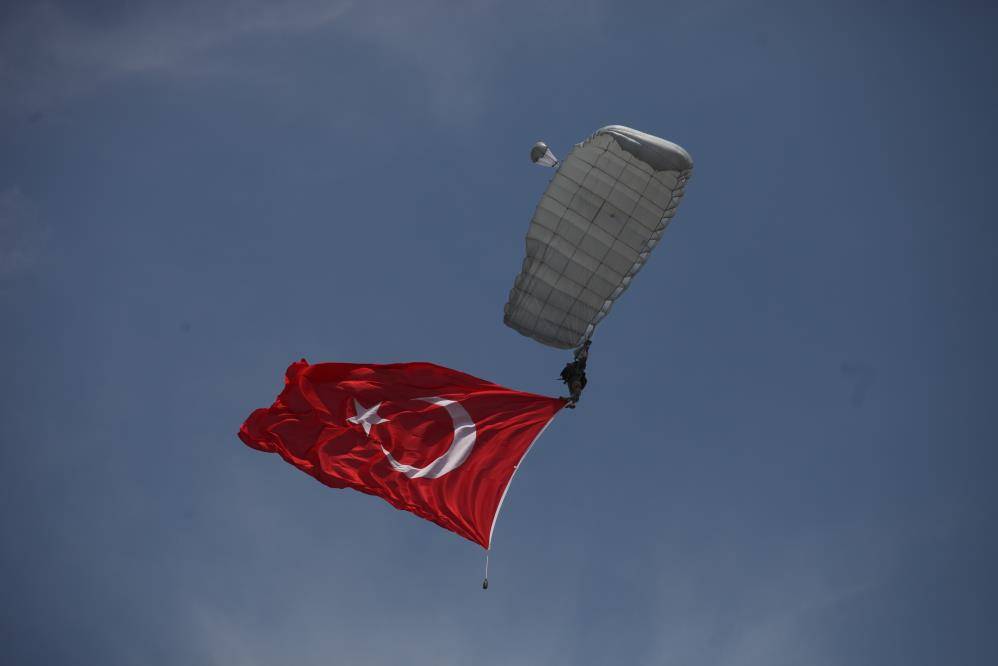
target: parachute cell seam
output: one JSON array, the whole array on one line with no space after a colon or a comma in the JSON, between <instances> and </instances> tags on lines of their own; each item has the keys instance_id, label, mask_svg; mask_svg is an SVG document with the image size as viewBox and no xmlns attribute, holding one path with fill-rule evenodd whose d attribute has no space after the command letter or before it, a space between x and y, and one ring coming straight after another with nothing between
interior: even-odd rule
<instances>
[{"instance_id":1,"label":"parachute cell seam","mask_svg":"<svg viewBox=\"0 0 998 666\"><path fill-rule=\"evenodd\" d=\"M618 179L602 169L599 165L603 156L610 152L610 147L614 142L609 140L606 146L598 146L601 150L600 154L593 162L587 174L586 179L588 179L588 175L594 171L603 173L614 180L614 186L613 184L605 198L583 184L580 185L580 189L585 189L591 192L602 200L600 206L590 221L585 233L591 237L594 235L592 232L594 226L608 235L610 234L604 230L595 223L607 202L610 194L617 183ZM605 265L606 258L612 249L612 244L600 243L606 247L601 257L595 257L589 253L583 252L584 256L593 256L601 265ZM594 289L590 289L590 285L594 277L596 277L597 271L589 271L589 276L585 284L582 284L583 292L587 291L592 294L598 296ZM570 311L565 311L560 322L556 325L563 328L566 321L570 314ZM618 158L622 162L621 172L627 167L627 160ZM581 243L575 249L572 258L582 250ZM622 223L618 229L618 236L610 238L617 240L619 236L619 229L624 226ZM581 300L577 296L575 302ZM576 343L581 343L581 338ZM588 139L583 145L589 142ZM571 206L567 207L570 211ZM599 316L599 310L596 315ZM575 282L569 278L570 281Z\"/></svg>"},{"instance_id":2,"label":"parachute cell seam","mask_svg":"<svg viewBox=\"0 0 998 666\"><path fill-rule=\"evenodd\" d=\"M528 234L527 254L504 311L506 323L520 332L547 344L567 349L588 338L645 263L673 217L692 169L657 171L642 162L640 158L622 149L616 139L607 132L598 132L575 146L551 181L534 214L533 222L544 234ZM599 222L608 202L626 218L611 233ZM584 202L587 193L601 203L591 217L587 215ZM642 207L649 212L658 211L657 223L649 227L648 215L635 216ZM633 255L634 259L623 275L614 267L621 263L612 257L626 260ZM634 173L647 177L640 192L629 183L639 179ZM600 290L609 295L597 307L599 293L593 286L601 282ZM533 290L546 291L542 299L527 292ZM632 245L635 236L646 235L645 241ZM600 195L593 187L607 190L606 196ZM563 242L571 247L571 254L565 254ZM601 251L598 257L594 255L593 242ZM571 276L586 277L583 284ZM591 313L588 323L579 317ZM609 179L610 185L601 177L593 176L594 172ZM582 239L591 239L584 250ZM620 172L615 178L607 168ZM581 258L597 263L595 268ZM574 335L570 341L565 334L570 331ZM603 234L611 241L600 239Z\"/></svg>"},{"instance_id":3,"label":"parachute cell seam","mask_svg":"<svg viewBox=\"0 0 998 666\"><path fill-rule=\"evenodd\" d=\"M573 183L576 187L569 201L565 206L565 211L561 213L554 234L558 234L557 228L561 226L565 219L565 213L572 209L572 205L581 190L585 189L583 184L594 168L594 164L589 166L591 167L587 170L582 183L578 183L565 174L565 179ZM559 289L557 284L552 284L552 290L547 294L536 315L535 322L546 321L558 328L563 327L565 317L563 316L561 322L556 322L543 315L548 306L551 305L551 298L555 291ZM578 284L564 273L564 270L556 271L559 280L563 278L574 284ZM574 255L578 250L577 246L572 255L567 258L571 261L574 259ZM578 295L570 297L574 300L578 300ZM582 159L583 163L589 164L589 163ZM562 310L559 306L558 310ZM567 317L567 310L565 314Z\"/></svg>"},{"instance_id":4,"label":"parachute cell seam","mask_svg":"<svg viewBox=\"0 0 998 666\"><path fill-rule=\"evenodd\" d=\"M572 209L572 205L579 192L585 189L597 196L595 192L585 187L584 183L596 167L597 158L591 165L589 162L583 159L583 163L587 164L589 168L583 178L583 183L577 183L575 192L566 207L566 212ZM553 324L558 328L563 328L567 317L569 316L569 311L564 310L560 321L556 322L546 317L541 317L545 309L549 304L552 291L546 298L535 318L535 322L538 322L542 320L548 321ZM559 278L563 277L574 284L579 284L566 275L565 276L563 271L559 271ZM580 250L579 246L576 246L572 254L569 258L570 261L574 261L574 256ZM588 228L583 233L583 238L588 233L592 226L593 222L591 219ZM577 149L583 148L585 144L581 144L572 150L570 154L575 153ZM565 216L563 212L559 219L558 225L560 226L564 220ZM574 302L579 300L578 295L572 297ZM567 175L564 177L574 183ZM602 260L597 257L592 257L598 261ZM594 218L600 212L598 208ZM584 289L585 289L585 285L578 285ZM566 162L568 161L568 157L566 157ZM558 286L552 285L556 288Z\"/></svg>"},{"instance_id":5,"label":"parachute cell seam","mask_svg":"<svg viewBox=\"0 0 998 666\"><path fill-rule=\"evenodd\" d=\"M620 297L629 285L631 279L646 262L642 261L639 253L639 260L632 265L630 270L620 285L612 292L612 296L604 301L603 305L591 324L593 328L609 313L616 299ZM655 206L655 202L645 195L649 186L656 176L653 174L643 190L640 194L641 198L645 198ZM619 240L619 230L618 235L615 240ZM614 142L608 145L616 145ZM621 229L625 226L622 224Z\"/></svg>"}]
</instances>

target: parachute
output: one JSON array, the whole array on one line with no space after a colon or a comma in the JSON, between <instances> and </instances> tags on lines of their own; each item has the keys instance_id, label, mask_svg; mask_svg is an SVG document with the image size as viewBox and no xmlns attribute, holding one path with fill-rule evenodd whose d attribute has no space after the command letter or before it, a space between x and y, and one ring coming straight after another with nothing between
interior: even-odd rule
<instances>
[{"instance_id":1,"label":"parachute","mask_svg":"<svg viewBox=\"0 0 998 666\"><path fill-rule=\"evenodd\" d=\"M532 162L558 168L534 212L526 238L526 256L504 309L504 323L520 333L549 346L562 349L577 348L592 336L593 331L647 260L674 215L692 171L692 158L683 148L671 142L627 127L612 125L598 130L593 136L576 146L561 163L543 142L536 143L531 152Z\"/></svg>"}]
</instances>

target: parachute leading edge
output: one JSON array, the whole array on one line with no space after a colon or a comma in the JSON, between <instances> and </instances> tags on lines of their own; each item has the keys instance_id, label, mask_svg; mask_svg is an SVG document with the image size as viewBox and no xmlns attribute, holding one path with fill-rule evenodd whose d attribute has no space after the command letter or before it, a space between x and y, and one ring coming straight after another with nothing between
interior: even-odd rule
<instances>
[{"instance_id":1,"label":"parachute leading edge","mask_svg":"<svg viewBox=\"0 0 998 666\"><path fill-rule=\"evenodd\" d=\"M504 324L548 346L564 349L576 348L585 342L647 260L674 215L692 171L692 158L680 145L627 127L614 125L601 128L589 139L575 146L559 167L537 206L526 237L526 255L504 309ZM531 153L532 160L553 155L544 143L538 141Z\"/></svg>"}]
</instances>

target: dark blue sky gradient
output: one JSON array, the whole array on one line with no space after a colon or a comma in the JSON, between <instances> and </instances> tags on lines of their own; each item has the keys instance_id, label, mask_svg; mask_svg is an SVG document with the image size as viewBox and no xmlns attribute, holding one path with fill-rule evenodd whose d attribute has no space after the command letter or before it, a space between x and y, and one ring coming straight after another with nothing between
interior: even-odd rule
<instances>
[{"instance_id":1,"label":"dark blue sky gradient","mask_svg":"<svg viewBox=\"0 0 998 666\"><path fill-rule=\"evenodd\" d=\"M998 662L995 527L996 227L995 213L998 13L989 3L491 2L226 2L14 4L0 11L0 368L1 570L0 661L13 664L637 664L767 666L992 664ZM488 592L480 590L481 549L370 496L325 488L277 459L242 446L234 434L251 409L271 403L290 361L433 361L522 390L556 394L564 353L542 347L501 325L501 309L522 257L524 232L551 173L528 164L529 146L543 137L559 155L605 124L625 124L679 142L696 160L687 196L656 254L594 336L589 387L579 409L560 415L524 461L496 526Z\"/></svg>"}]
</instances>

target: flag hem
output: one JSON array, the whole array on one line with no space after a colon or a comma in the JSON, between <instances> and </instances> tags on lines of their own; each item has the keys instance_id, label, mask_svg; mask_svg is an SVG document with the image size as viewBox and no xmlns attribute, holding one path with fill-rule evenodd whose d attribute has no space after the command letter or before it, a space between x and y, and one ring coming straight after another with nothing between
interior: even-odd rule
<instances>
[{"instance_id":1,"label":"flag hem","mask_svg":"<svg viewBox=\"0 0 998 666\"><path fill-rule=\"evenodd\" d=\"M556 417L561 408L550 417L550 418L544 426L533 439L516 464L512 474L507 482L502 494L491 524L488 536L488 546L485 547L487 551L491 550L492 540L494 529L505 498L509 488L520 466L532 447L540 438Z\"/></svg>"}]
</instances>

